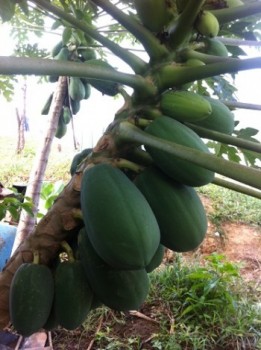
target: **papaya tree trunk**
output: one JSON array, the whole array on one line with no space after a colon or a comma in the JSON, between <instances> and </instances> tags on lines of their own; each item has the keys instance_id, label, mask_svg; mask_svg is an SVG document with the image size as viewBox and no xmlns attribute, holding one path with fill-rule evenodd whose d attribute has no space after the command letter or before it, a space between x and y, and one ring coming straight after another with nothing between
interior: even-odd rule
<instances>
[{"instance_id":1,"label":"papaya tree trunk","mask_svg":"<svg viewBox=\"0 0 261 350\"><path fill-rule=\"evenodd\" d=\"M39 149L38 154L35 159L35 163L31 171L25 196L31 198L33 205L33 210L34 216L32 216L27 212L23 210L21 214L17 229L17 232L14 244L12 250L12 254L17 248L27 235L31 233L36 223L36 216L38 208L41 188L45 172L48 162L48 158L51 150L51 146L54 138L66 91L67 87L67 79L61 76L58 82L53 101L50 111L46 134L44 138L43 143Z\"/></svg>"}]
</instances>

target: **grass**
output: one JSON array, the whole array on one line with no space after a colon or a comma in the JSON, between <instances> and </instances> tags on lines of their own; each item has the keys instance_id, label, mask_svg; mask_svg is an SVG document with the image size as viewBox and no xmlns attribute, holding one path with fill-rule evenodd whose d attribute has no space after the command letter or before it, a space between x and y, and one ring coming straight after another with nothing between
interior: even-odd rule
<instances>
[{"instance_id":1,"label":"grass","mask_svg":"<svg viewBox=\"0 0 261 350\"><path fill-rule=\"evenodd\" d=\"M15 183L28 183L29 176L37 154L38 150L37 140L31 139L26 140L25 147L21 154L16 154L16 140L10 137L0 137L0 157L1 161L0 176L0 181L7 187L11 187ZM69 171L71 162L74 155L77 151L73 151L73 147L65 147L60 153L54 143L49 159L44 180L54 182L59 180L68 181L70 177Z\"/></svg>"},{"instance_id":2,"label":"grass","mask_svg":"<svg viewBox=\"0 0 261 350\"><path fill-rule=\"evenodd\" d=\"M206 197L211 200L212 206L212 210L208 214L210 219L213 223L218 224L223 221L244 222L245 224L249 224L260 225L261 219L261 202L259 199L224 188L213 184L209 184L209 185L198 188L198 193Z\"/></svg>"}]
</instances>

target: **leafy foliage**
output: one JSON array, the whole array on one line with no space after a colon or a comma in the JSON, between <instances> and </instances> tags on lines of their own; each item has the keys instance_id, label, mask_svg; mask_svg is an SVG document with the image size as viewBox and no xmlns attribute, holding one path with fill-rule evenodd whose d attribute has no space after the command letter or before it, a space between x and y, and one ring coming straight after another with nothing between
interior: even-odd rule
<instances>
[{"instance_id":1,"label":"leafy foliage","mask_svg":"<svg viewBox=\"0 0 261 350\"><path fill-rule=\"evenodd\" d=\"M23 202L22 203L21 198L11 197L7 197L0 201L0 220L4 219L8 212L10 214L13 219L13 220L18 221L20 216L21 210L25 210L28 213L33 216L32 205L30 198L23 198L27 201Z\"/></svg>"},{"instance_id":2,"label":"leafy foliage","mask_svg":"<svg viewBox=\"0 0 261 350\"><path fill-rule=\"evenodd\" d=\"M0 78L0 94L2 94L7 101L11 101L13 97L14 93L14 87L15 89L14 83L18 82L17 81L17 78L13 76L9 76L1 75Z\"/></svg>"}]
</instances>

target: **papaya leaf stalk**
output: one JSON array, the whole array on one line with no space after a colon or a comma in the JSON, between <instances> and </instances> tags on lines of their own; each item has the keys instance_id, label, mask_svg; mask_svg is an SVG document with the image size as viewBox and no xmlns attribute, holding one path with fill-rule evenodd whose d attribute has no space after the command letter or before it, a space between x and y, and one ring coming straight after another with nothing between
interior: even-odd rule
<instances>
[{"instance_id":1,"label":"papaya leaf stalk","mask_svg":"<svg viewBox=\"0 0 261 350\"><path fill-rule=\"evenodd\" d=\"M231 8L227 8L216 10L212 10L211 12L215 15L221 25L222 24L229 22L234 21L238 19L245 18L252 15L255 15L261 12L261 2L259 1L254 1L250 2L249 0L248 4L246 1L244 5L243 5Z\"/></svg>"},{"instance_id":2,"label":"papaya leaf stalk","mask_svg":"<svg viewBox=\"0 0 261 350\"><path fill-rule=\"evenodd\" d=\"M253 69L257 68L261 68L261 57L253 57L255 58L241 59L237 59L231 58L221 62L213 63L195 67L181 67L174 64L167 64L162 66L155 72L153 76L155 83L160 91L163 91L168 88L177 87L187 83L211 77L222 74L231 73L236 73L240 71Z\"/></svg>"},{"instance_id":3,"label":"papaya leaf stalk","mask_svg":"<svg viewBox=\"0 0 261 350\"><path fill-rule=\"evenodd\" d=\"M143 96L154 96L156 93L156 89L152 82L138 75L123 73L116 70L109 69L102 67L98 68L94 66L88 65L88 63L81 63L69 61L60 61L48 59L14 57L0 56L0 74L4 74L11 75L15 74L34 75L51 75L85 77L92 79L97 79L113 81L132 87L134 89Z\"/></svg>"},{"instance_id":4,"label":"papaya leaf stalk","mask_svg":"<svg viewBox=\"0 0 261 350\"><path fill-rule=\"evenodd\" d=\"M252 168L236 163L220 158L212 154L208 154L185 146L164 140L146 133L129 122L124 121L120 123L118 127L115 131L116 137L118 138L118 142L135 142L138 144L153 147L169 153L182 159L186 160L222 175L243 183L258 189L261 189L261 171L256 169Z\"/></svg>"},{"instance_id":5,"label":"papaya leaf stalk","mask_svg":"<svg viewBox=\"0 0 261 350\"><path fill-rule=\"evenodd\" d=\"M156 36L147 29L134 18L126 14L110 2L107 0L92 0L92 2L99 6L114 18L139 40L146 50L148 54L153 62L159 62L162 58L167 57L169 53L168 49L164 46Z\"/></svg>"},{"instance_id":6,"label":"papaya leaf stalk","mask_svg":"<svg viewBox=\"0 0 261 350\"><path fill-rule=\"evenodd\" d=\"M218 186L232 190L258 199L261 199L261 191L254 189L238 183L233 182L223 178L215 176L214 181L213 179L212 183Z\"/></svg>"},{"instance_id":7,"label":"papaya leaf stalk","mask_svg":"<svg viewBox=\"0 0 261 350\"><path fill-rule=\"evenodd\" d=\"M32 2L51 13L64 20L70 24L74 27L79 29L106 47L113 53L131 67L135 73L140 74L144 73L147 69L147 64L141 58L105 37L98 32L98 30L92 27L85 22L81 21L70 14L65 12L64 10L56 6L45 0L32 0Z\"/></svg>"},{"instance_id":8,"label":"papaya leaf stalk","mask_svg":"<svg viewBox=\"0 0 261 350\"><path fill-rule=\"evenodd\" d=\"M189 37L192 32L194 23L205 1L206 0L190 0L180 15L169 25L167 30L169 34L169 39L170 45L173 50L178 48L178 47L182 46L183 42Z\"/></svg>"},{"instance_id":9,"label":"papaya leaf stalk","mask_svg":"<svg viewBox=\"0 0 261 350\"><path fill-rule=\"evenodd\" d=\"M186 123L187 127L188 126L193 130L201 137L220 142L227 144L236 146L240 148L256 152L261 153L261 143L257 142L254 142L240 138L222 133L217 131L212 130L196 125L190 123Z\"/></svg>"}]
</instances>

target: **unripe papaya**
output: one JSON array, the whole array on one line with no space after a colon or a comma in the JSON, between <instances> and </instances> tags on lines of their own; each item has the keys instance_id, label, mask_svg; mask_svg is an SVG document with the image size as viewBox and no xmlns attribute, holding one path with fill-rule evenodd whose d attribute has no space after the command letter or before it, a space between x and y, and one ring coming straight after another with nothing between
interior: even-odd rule
<instances>
[{"instance_id":1,"label":"unripe papaya","mask_svg":"<svg viewBox=\"0 0 261 350\"><path fill-rule=\"evenodd\" d=\"M226 57L229 55L226 47L222 42L215 38L204 38L203 42L204 42L205 47L199 50L198 51L206 53L210 55L220 56L222 57Z\"/></svg>"},{"instance_id":2,"label":"unripe papaya","mask_svg":"<svg viewBox=\"0 0 261 350\"><path fill-rule=\"evenodd\" d=\"M159 267L162 262L164 256L165 248L162 244L159 244L159 245L152 259L148 265L147 265L145 269L147 273L149 273L156 269L158 267Z\"/></svg>"},{"instance_id":3,"label":"unripe papaya","mask_svg":"<svg viewBox=\"0 0 261 350\"><path fill-rule=\"evenodd\" d=\"M169 153L150 146L144 146L153 159L155 163L163 172L176 181L192 187L205 185L213 181L214 176L213 172L191 162L180 158ZM165 116L156 119L144 130L148 133L164 140L169 141L198 150L205 153L210 153L209 149L198 135L188 127L176 120Z\"/></svg>"},{"instance_id":4,"label":"unripe papaya","mask_svg":"<svg viewBox=\"0 0 261 350\"><path fill-rule=\"evenodd\" d=\"M80 78L76 77L70 77L68 89L69 95L74 101L79 101L85 98L85 88Z\"/></svg>"},{"instance_id":5,"label":"unripe papaya","mask_svg":"<svg viewBox=\"0 0 261 350\"><path fill-rule=\"evenodd\" d=\"M244 3L240 0L227 0L225 1L228 8L231 8L244 5Z\"/></svg>"},{"instance_id":6,"label":"unripe papaya","mask_svg":"<svg viewBox=\"0 0 261 350\"><path fill-rule=\"evenodd\" d=\"M68 60L70 52L68 48L65 46L63 46L59 52L54 58L55 59L64 61Z\"/></svg>"},{"instance_id":7,"label":"unripe papaya","mask_svg":"<svg viewBox=\"0 0 261 350\"><path fill-rule=\"evenodd\" d=\"M81 48L83 49L78 49L78 52L80 56L83 61L87 61L92 59L96 59L96 54L95 50L94 50L91 48Z\"/></svg>"},{"instance_id":8,"label":"unripe papaya","mask_svg":"<svg viewBox=\"0 0 261 350\"><path fill-rule=\"evenodd\" d=\"M53 98L54 93L51 93L46 101L46 102L42 109L41 114L44 115L48 115L50 110L50 108Z\"/></svg>"},{"instance_id":9,"label":"unripe papaya","mask_svg":"<svg viewBox=\"0 0 261 350\"><path fill-rule=\"evenodd\" d=\"M92 148L88 148L81 151L81 152L76 154L73 159L70 168L70 174L73 176L75 173L79 164L81 163L83 159L87 157L92 151Z\"/></svg>"},{"instance_id":10,"label":"unripe papaya","mask_svg":"<svg viewBox=\"0 0 261 350\"><path fill-rule=\"evenodd\" d=\"M70 109L68 106L63 106L63 108L62 115L64 124L69 124L71 120L72 116Z\"/></svg>"},{"instance_id":11,"label":"unripe papaya","mask_svg":"<svg viewBox=\"0 0 261 350\"><path fill-rule=\"evenodd\" d=\"M212 109L210 103L205 99L201 96L195 93L188 91L168 91L161 95L160 102L160 108L163 114L170 117L182 122L189 121L194 121L201 120L205 118L211 114Z\"/></svg>"},{"instance_id":12,"label":"unripe papaya","mask_svg":"<svg viewBox=\"0 0 261 350\"><path fill-rule=\"evenodd\" d=\"M85 228L82 228L79 232L78 237L78 241L80 258L84 268L88 281L98 300L108 307L118 311L137 310L144 301L148 293L149 287L149 281L147 273L145 269L129 270L125 270L115 269L102 260L95 250L90 241Z\"/></svg>"},{"instance_id":13,"label":"unripe papaya","mask_svg":"<svg viewBox=\"0 0 261 350\"><path fill-rule=\"evenodd\" d=\"M57 56L61 50L64 46L64 45L62 41L59 41L53 48L51 52L52 56L53 57Z\"/></svg>"},{"instance_id":14,"label":"unripe papaya","mask_svg":"<svg viewBox=\"0 0 261 350\"><path fill-rule=\"evenodd\" d=\"M73 99L69 97L69 101L71 108L72 114L75 115L80 111L80 101L76 100L73 100Z\"/></svg>"},{"instance_id":15,"label":"unripe papaya","mask_svg":"<svg viewBox=\"0 0 261 350\"><path fill-rule=\"evenodd\" d=\"M204 10L200 13L195 23L195 28L198 32L200 34L207 37L212 37L210 38L217 36L220 28L219 29L219 24L218 20L215 15L214 15L209 11Z\"/></svg>"},{"instance_id":16,"label":"unripe papaya","mask_svg":"<svg viewBox=\"0 0 261 350\"><path fill-rule=\"evenodd\" d=\"M211 114L205 119L203 120L191 122L194 124L211 130L212 130L227 134L232 134L235 125L234 122L234 115L225 104L220 101L219 100L208 97L203 97L211 104L212 110Z\"/></svg>"},{"instance_id":17,"label":"unripe papaya","mask_svg":"<svg viewBox=\"0 0 261 350\"><path fill-rule=\"evenodd\" d=\"M74 260L76 261L65 261L59 264L55 271L54 282L55 280L54 287L55 293L54 304L55 314L57 322L63 327L71 331L81 325L86 318L91 308L93 293L86 278L83 266L80 261Z\"/></svg>"},{"instance_id":18,"label":"unripe papaya","mask_svg":"<svg viewBox=\"0 0 261 350\"><path fill-rule=\"evenodd\" d=\"M65 137L65 135L67 131L67 125L64 123L63 118L63 111L61 111L61 114L59 118L57 129L55 135L56 138L61 139L64 135Z\"/></svg>"},{"instance_id":19,"label":"unripe papaya","mask_svg":"<svg viewBox=\"0 0 261 350\"><path fill-rule=\"evenodd\" d=\"M10 288L10 300L9 298L10 306L10 317L13 325L17 332L24 336L29 336L43 327L47 320L52 308L54 292L54 285L52 272L47 266L34 263L23 263L17 270L13 278Z\"/></svg>"},{"instance_id":20,"label":"unripe papaya","mask_svg":"<svg viewBox=\"0 0 261 350\"><path fill-rule=\"evenodd\" d=\"M111 96L113 96L117 95L119 91L119 87L118 83L111 81L107 81L98 79L94 79L84 78L87 82L91 84L92 86L103 94ZM100 59L92 59L85 62L86 65L94 66L92 67L96 68L106 68L115 71L115 69L107 62Z\"/></svg>"},{"instance_id":21,"label":"unripe papaya","mask_svg":"<svg viewBox=\"0 0 261 350\"><path fill-rule=\"evenodd\" d=\"M135 183L144 195L149 203L157 219L161 233L161 243L169 249L179 252L184 252L192 250L198 247L203 240L207 231L207 220L206 213L201 201L194 188L180 184L172 180L158 169L154 167L148 167L135 178Z\"/></svg>"},{"instance_id":22,"label":"unripe papaya","mask_svg":"<svg viewBox=\"0 0 261 350\"><path fill-rule=\"evenodd\" d=\"M145 198L133 183L120 169L116 168L109 164L100 163L86 170L83 174L81 188L81 207L86 230L90 240L94 248L100 257L108 264L118 269L140 269L146 267L150 262L158 247L160 239L160 234L158 225L155 217L148 203Z\"/></svg>"},{"instance_id":23,"label":"unripe papaya","mask_svg":"<svg viewBox=\"0 0 261 350\"><path fill-rule=\"evenodd\" d=\"M90 97L91 93L91 85L89 83L85 83L84 86L85 90L85 94L84 99L88 99Z\"/></svg>"},{"instance_id":24,"label":"unripe papaya","mask_svg":"<svg viewBox=\"0 0 261 350\"><path fill-rule=\"evenodd\" d=\"M168 8L166 0L134 0L134 5L136 9L138 15L143 25L151 31L156 33L161 32L164 27L169 21L170 17L169 16Z\"/></svg>"}]
</instances>

